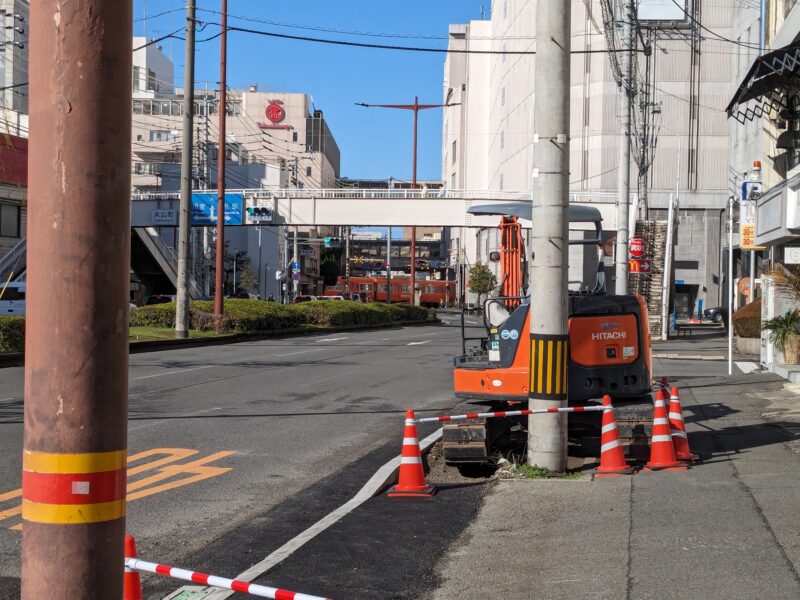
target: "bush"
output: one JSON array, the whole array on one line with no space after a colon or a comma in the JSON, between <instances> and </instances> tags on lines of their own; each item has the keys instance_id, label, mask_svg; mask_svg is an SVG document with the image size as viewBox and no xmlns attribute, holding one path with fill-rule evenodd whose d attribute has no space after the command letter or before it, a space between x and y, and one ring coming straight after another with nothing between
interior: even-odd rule
<instances>
[{"instance_id":1,"label":"bush","mask_svg":"<svg viewBox=\"0 0 800 600\"><path fill-rule=\"evenodd\" d=\"M291 306L261 300L243 299L225 299L224 304L226 324L229 328L240 332L280 330L297 328L304 323L303 316ZM192 303L192 308L200 312L213 313L213 301L196 301Z\"/></svg>"},{"instance_id":2,"label":"bush","mask_svg":"<svg viewBox=\"0 0 800 600\"><path fill-rule=\"evenodd\" d=\"M749 338L756 338L760 337L761 327L761 298L757 298L752 303L748 304L733 313L733 326L737 336Z\"/></svg>"},{"instance_id":3,"label":"bush","mask_svg":"<svg viewBox=\"0 0 800 600\"><path fill-rule=\"evenodd\" d=\"M190 310L190 328L200 331L213 331L217 333L222 333L232 328L231 327L230 319L226 315L218 316L213 313L201 311L194 308Z\"/></svg>"},{"instance_id":4,"label":"bush","mask_svg":"<svg viewBox=\"0 0 800 600\"><path fill-rule=\"evenodd\" d=\"M402 321L421 321L430 318L431 311L425 308L413 306L406 304L362 303L349 301L334 301L309 302L296 305L292 308L302 315L306 323L317 325L326 326L372 325Z\"/></svg>"},{"instance_id":5,"label":"bush","mask_svg":"<svg viewBox=\"0 0 800 600\"><path fill-rule=\"evenodd\" d=\"M175 327L176 311L176 306L174 302L146 306L131 310L130 314L129 323L132 326L171 328Z\"/></svg>"},{"instance_id":6,"label":"bush","mask_svg":"<svg viewBox=\"0 0 800 600\"><path fill-rule=\"evenodd\" d=\"M25 328L25 318L17 316L0 316L0 352L24 352Z\"/></svg>"}]
</instances>

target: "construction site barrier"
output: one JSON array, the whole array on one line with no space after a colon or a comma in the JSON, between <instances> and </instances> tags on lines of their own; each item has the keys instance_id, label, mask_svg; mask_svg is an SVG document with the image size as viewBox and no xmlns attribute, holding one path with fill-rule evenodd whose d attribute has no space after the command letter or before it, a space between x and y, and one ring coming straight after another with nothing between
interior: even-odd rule
<instances>
[{"instance_id":1,"label":"construction site barrier","mask_svg":"<svg viewBox=\"0 0 800 600\"><path fill-rule=\"evenodd\" d=\"M279 600L332 600L330 599L289 591L211 575L144 561L134 558L125 558L125 567L132 570L154 573L172 578L230 590L255 596Z\"/></svg>"},{"instance_id":2,"label":"construction site barrier","mask_svg":"<svg viewBox=\"0 0 800 600\"><path fill-rule=\"evenodd\" d=\"M447 422L502 417L525 416L535 414L558 413L587 412L600 412L605 410L606 406L596 405L590 406L566 407L558 407L542 409L530 409L514 411L502 411L482 413L472 413L457 415L419 418L415 419L415 423Z\"/></svg>"}]
</instances>

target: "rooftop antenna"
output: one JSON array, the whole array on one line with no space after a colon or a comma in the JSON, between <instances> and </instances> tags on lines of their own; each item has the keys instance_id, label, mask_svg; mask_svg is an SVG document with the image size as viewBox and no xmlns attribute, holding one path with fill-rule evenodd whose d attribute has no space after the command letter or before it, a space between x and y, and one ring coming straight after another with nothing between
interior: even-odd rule
<instances>
[{"instance_id":1,"label":"rooftop antenna","mask_svg":"<svg viewBox=\"0 0 800 600\"><path fill-rule=\"evenodd\" d=\"M483 20L484 20L484 5L485 4L481 3L480 15L480 19Z\"/></svg>"},{"instance_id":2,"label":"rooftop antenna","mask_svg":"<svg viewBox=\"0 0 800 600\"><path fill-rule=\"evenodd\" d=\"M146 40L147 36L147 0L143 0L143 36Z\"/></svg>"}]
</instances>

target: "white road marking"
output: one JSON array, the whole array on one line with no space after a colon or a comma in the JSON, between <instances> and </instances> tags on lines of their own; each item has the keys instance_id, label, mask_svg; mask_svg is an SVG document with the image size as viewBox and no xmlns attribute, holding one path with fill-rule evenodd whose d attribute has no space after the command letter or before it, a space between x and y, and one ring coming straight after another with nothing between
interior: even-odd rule
<instances>
[{"instance_id":1,"label":"white road marking","mask_svg":"<svg viewBox=\"0 0 800 600\"><path fill-rule=\"evenodd\" d=\"M424 340L426 341L421 341L411 342L407 344L408 346L421 345L426 344L431 342L431 340Z\"/></svg>"},{"instance_id":2,"label":"white road marking","mask_svg":"<svg viewBox=\"0 0 800 600\"><path fill-rule=\"evenodd\" d=\"M468 320L464 322L468 323L467 324L475 325L479 324L475 321L472 321Z\"/></svg>"},{"instance_id":3,"label":"white road marking","mask_svg":"<svg viewBox=\"0 0 800 600\"><path fill-rule=\"evenodd\" d=\"M745 374L750 374L760 370L760 365L754 362L746 361L734 361L734 363L741 372Z\"/></svg>"},{"instance_id":4,"label":"white road marking","mask_svg":"<svg viewBox=\"0 0 800 600\"><path fill-rule=\"evenodd\" d=\"M338 337L334 338L327 338L315 340L318 342L329 342L345 340L349 339L349 337Z\"/></svg>"},{"instance_id":5,"label":"white road marking","mask_svg":"<svg viewBox=\"0 0 800 600\"><path fill-rule=\"evenodd\" d=\"M380 468L359 491L355 496L316 523L251 567L235 577L234 579L251 582L284 560L309 541L336 523L359 506L371 498L392 479L400 464L400 456L396 456ZM216 589L203 596L197 596L197 600L222 600L232 595L233 591ZM441 438L442 428L420 441L420 448L424 451Z\"/></svg>"},{"instance_id":6,"label":"white road marking","mask_svg":"<svg viewBox=\"0 0 800 600\"><path fill-rule=\"evenodd\" d=\"M322 348L318 348L320 349L314 349L294 352L276 355L274 356L279 357L283 357L297 355L307 353L320 351L325 350Z\"/></svg>"},{"instance_id":7,"label":"white road marking","mask_svg":"<svg viewBox=\"0 0 800 600\"><path fill-rule=\"evenodd\" d=\"M137 377L132 378L132 380L139 380L177 374L220 366L221 365L207 365L203 366L185 369L150 375Z\"/></svg>"}]
</instances>

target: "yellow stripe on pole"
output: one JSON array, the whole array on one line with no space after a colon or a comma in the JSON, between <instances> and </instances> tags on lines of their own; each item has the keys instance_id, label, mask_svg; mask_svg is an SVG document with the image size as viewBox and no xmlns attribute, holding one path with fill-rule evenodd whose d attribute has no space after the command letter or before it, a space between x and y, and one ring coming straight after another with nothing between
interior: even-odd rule
<instances>
[{"instance_id":1,"label":"yellow stripe on pole","mask_svg":"<svg viewBox=\"0 0 800 600\"><path fill-rule=\"evenodd\" d=\"M544 346L544 341L540 339L538 342L538 348L537 352L538 356L538 367L536 380L537 390L538 393L543 393L543 378L542 374L543 370Z\"/></svg>"},{"instance_id":2,"label":"yellow stripe on pole","mask_svg":"<svg viewBox=\"0 0 800 600\"><path fill-rule=\"evenodd\" d=\"M40 473L60 473L71 474L92 473L119 470L126 467L127 450L91 453L54 453L36 452L25 450L23 454L23 470Z\"/></svg>"},{"instance_id":3,"label":"yellow stripe on pole","mask_svg":"<svg viewBox=\"0 0 800 600\"><path fill-rule=\"evenodd\" d=\"M24 520L40 523L53 524L79 524L92 523L115 520L125 516L125 501L121 500L101 503L87 504L49 504L33 502L23 499L22 504L22 516Z\"/></svg>"},{"instance_id":4,"label":"yellow stripe on pole","mask_svg":"<svg viewBox=\"0 0 800 600\"><path fill-rule=\"evenodd\" d=\"M555 394L562 394L561 376L561 372L562 346L563 343L561 339L556 342L556 362L555 369L556 367L555 377Z\"/></svg>"},{"instance_id":5,"label":"yellow stripe on pole","mask_svg":"<svg viewBox=\"0 0 800 600\"><path fill-rule=\"evenodd\" d=\"M547 375L547 379L546 392L548 395L552 393L553 381L554 358L553 353L553 341L548 339L547 344L547 356L548 362Z\"/></svg>"}]
</instances>

